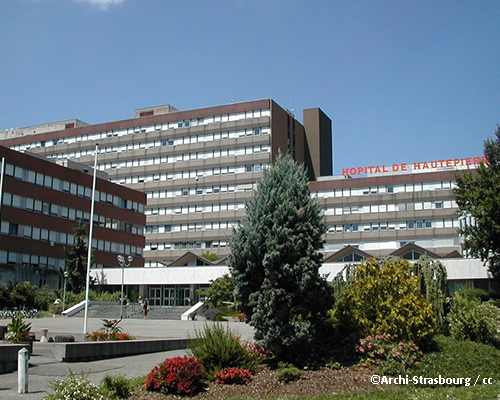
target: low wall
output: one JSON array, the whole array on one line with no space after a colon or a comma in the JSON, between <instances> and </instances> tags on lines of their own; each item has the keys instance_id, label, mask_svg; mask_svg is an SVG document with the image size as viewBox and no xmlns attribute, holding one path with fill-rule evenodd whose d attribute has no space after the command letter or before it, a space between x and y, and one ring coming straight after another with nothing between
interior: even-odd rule
<instances>
[{"instance_id":1,"label":"low wall","mask_svg":"<svg viewBox=\"0 0 500 400\"><path fill-rule=\"evenodd\" d=\"M18 352L23 348L27 348L28 351L30 351L29 344L0 344L0 374L9 373L17 370L18 364Z\"/></svg>"},{"instance_id":2,"label":"low wall","mask_svg":"<svg viewBox=\"0 0 500 400\"><path fill-rule=\"evenodd\" d=\"M54 357L57 361L72 362L86 361L120 357L173 350L184 349L188 346L189 339L148 339L146 340L106 341L98 342L83 342L61 343L54 343L53 348Z\"/></svg>"}]
</instances>

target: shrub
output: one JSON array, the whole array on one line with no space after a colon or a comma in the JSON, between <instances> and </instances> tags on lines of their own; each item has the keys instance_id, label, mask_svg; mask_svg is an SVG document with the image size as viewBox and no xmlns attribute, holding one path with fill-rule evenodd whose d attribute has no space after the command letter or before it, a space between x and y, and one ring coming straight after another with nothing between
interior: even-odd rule
<instances>
[{"instance_id":1,"label":"shrub","mask_svg":"<svg viewBox=\"0 0 500 400\"><path fill-rule=\"evenodd\" d=\"M227 274L214 280L210 280L211 283L210 287L205 290L200 290L199 295L201 297L205 297L204 303L212 308L217 308L222 306L226 302L235 303L234 294L234 285L233 278Z\"/></svg>"},{"instance_id":2,"label":"shrub","mask_svg":"<svg viewBox=\"0 0 500 400\"><path fill-rule=\"evenodd\" d=\"M93 341L112 341L129 340L133 340L136 338L128 333L123 333L121 328L117 326L122 320L112 320L102 319L103 323L103 327L99 330L87 334L87 338Z\"/></svg>"},{"instance_id":3,"label":"shrub","mask_svg":"<svg viewBox=\"0 0 500 400\"><path fill-rule=\"evenodd\" d=\"M357 351L368 363L379 368L386 375L390 375L402 373L407 369L416 365L422 358L424 354L420 350L417 345L413 343L403 342L396 343L389 333L361 339Z\"/></svg>"},{"instance_id":4,"label":"shrub","mask_svg":"<svg viewBox=\"0 0 500 400\"><path fill-rule=\"evenodd\" d=\"M301 378L303 372L299 369L293 366L290 366L290 367L279 369L277 374L276 375L276 380L280 383L287 383L298 380Z\"/></svg>"},{"instance_id":5,"label":"shrub","mask_svg":"<svg viewBox=\"0 0 500 400\"><path fill-rule=\"evenodd\" d=\"M17 314L19 315L13 317L11 321L7 326L7 332L4 339L12 342L17 343L25 342L30 340L29 332L31 328L31 323L25 323L22 318L21 314Z\"/></svg>"},{"instance_id":6,"label":"shrub","mask_svg":"<svg viewBox=\"0 0 500 400\"><path fill-rule=\"evenodd\" d=\"M450 312L448 318L451 336L458 340L470 340L485 343L497 343L499 339L498 330L499 330L500 310L489 302L483 304L479 298L471 296L469 292L465 293L458 291L453 296Z\"/></svg>"},{"instance_id":7,"label":"shrub","mask_svg":"<svg viewBox=\"0 0 500 400\"><path fill-rule=\"evenodd\" d=\"M165 360L160 366L156 366L150 373L147 378L146 385L146 390L151 391L158 391L164 393L183 395L191 395L195 394L202 388L203 372L203 368L199 360L193 357L183 356L185 357L177 357Z\"/></svg>"},{"instance_id":8,"label":"shrub","mask_svg":"<svg viewBox=\"0 0 500 400\"><path fill-rule=\"evenodd\" d=\"M80 376L76 376L71 372L66 379L57 380L53 383L52 387L55 393L47 395L44 399L47 400L65 400L69 399L74 400L104 400L105 398L102 389L98 386L90 382L84 375Z\"/></svg>"},{"instance_id":9,"label":"shrub","mask_svg":"<svg viewBox=\"0 0 500 400\"><path fill-rule=\"evenodd\" d=\"M434 335L435 331L435 316L431 305L419 292L419 277L411 275L411 265L405 260L388 258L381 260L371 259L367 260L356 268L352 280L342 294L333 313L333 321L342 335L350 335L354 333L360 337L372 336L380 334L389 333L397 341L414 342L420 345L429 343Z\"/></svg>"},{"instance_id":10,"label":"shrub","mask_svg":"<svg viewBox=\"0 0 500 400\"><path fill-rule=\"evenodd\" d=\"M216 373L224 368L233 367L246 369L254 373L259 363L260 356L246 350L240 343L238 338L228 327L224 328L219 322L212 325L206 324L203 333L196 332L196 338L189 343L189 353L200 361L209 379L213 379Z\"/></svg>"},{"instance_id":11,"label":"shrub","mask_svg":"<svg viewBox=\"0 0 500 400\"><path fill-rule=\"evenodd\" d=\"M97 331L93 331L86 335L86 338L92 341L115 341L132 340L137 339L129 333L107 332L103 330L99 330Z\"/></svg>"},{"instance_id":12,"label":"shrub","mask_svg":"<svg viewBox=\"0 0 500 400\"><path fill-rule=\"evenodd\" d=\"M243 384L245 385L251 382L252 378L252 372L248 370L239 368L225 368L215 373L215 379L216 383L221 384Z\"/></svg>"},{"instance_id":13,"label":"shrub","mask_svg":"<svg viewBox=\"0 0 500 400\"><path fill-rule=\"evenodd\" d=\"M106 394L106 397L116 399L125 399L131 396L131 386L129 380L122 375L113 376L109 375L106 375L101 382L101 386Z\"/></svg>"}]
</instances>

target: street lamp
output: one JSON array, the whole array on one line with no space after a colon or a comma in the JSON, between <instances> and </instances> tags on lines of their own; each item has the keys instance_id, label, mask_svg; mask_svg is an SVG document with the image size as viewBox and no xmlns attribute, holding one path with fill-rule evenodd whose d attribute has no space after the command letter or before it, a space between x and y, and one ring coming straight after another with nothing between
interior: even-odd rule
<instances>
[{"instance_id":1,"label":"street lamp","mask_svg":"<svg viewBox=\"0 0 500 400\"><path fill-rule=\"evenodd\" d=\"M63 275L64 279L64 283L63 298L62 312L66 311L65 310L66 292L66 287L67 279L69 275L69 273L68 271L64 271Z\"/></svg>"},{"instance_id":2,"label":"street lamp","mask_svg":"<svg viewBox=\"0 0 500 400\"><path fill-rule=\"evenodd\" d=\"M120 312L120 318L123 319L123 304L125 299L124 294L124 268L130 266L132 261L133 261L133 256L131 255L130 254L127 258L128 264L125 260L125 258L122 254L117 256L118 262L119 264L122 269L121 290L121 294L120 305L121 303Z\"/></svg>"}]
</instances>

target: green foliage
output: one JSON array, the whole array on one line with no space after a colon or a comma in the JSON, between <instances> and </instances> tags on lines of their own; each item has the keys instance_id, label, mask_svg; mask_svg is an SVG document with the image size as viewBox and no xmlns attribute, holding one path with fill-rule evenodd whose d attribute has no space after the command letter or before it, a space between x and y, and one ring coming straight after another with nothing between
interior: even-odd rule
<instances>
[{"instance_id":1,"label":"green foliage","mask_svg":"<svg viewBox=\"0 0 500 400\"><path fill-rule=\"evenodd\" d=\"M11 323L7 324L7 333L4 339L15 343L19 343L24 342L29 340L29 334L31 327L31 323L25 323L22 318L21 313L11 319Z\"/></svg>"},{"instance_id":2,"label":"green foliage","mask_svg":"<svg viewBox=\"0 0 500 400\"><path fill-rule=\"evenodd\" d=\"M298 368L293 366L290 366L285 368L279 369L276 375L276 381L280 383L287 383L298 380L302 377L303 372L299 369Z\"/></svg>"},{"instance_id":3,"label":"green foliage","mask_svg":"<svg viewBox=\"0 0 500 400\"><path fill-rule=\"evenodd\" d=\"M498 281L500 278L500 198L498 194L500 190L500 127L497 128L495 140L487 139L484 144L484 154L489 163L482 163L477 169L477 174L466 171L461 171L456 173L457 186L454 190L455 199L459 208L459 214L466 222L470 222L470 217L474 217L474 223L466 223L458 230L464 238L463 249L473 257L478 258L489 265L489 270Z\"/></svg>"},{"instance_id":4,"label":"green foliage","mask_svg":"<svg viewBox=\"0 0 500 400\"><path fill-rule=\"evenodd\" d=\"M353 281L346 288L333 313L333 321L342 334L349 335L354 333L359 338L371 335L389 334L397 341L415 342L419 345L428 344L434 335L435 331L435 318L432 306L419 292L419 277L411 275L411 265L405 260L388 258L381 260L371 259L367 260L355 269Z\"/></svg>"},{"instance_id":5,"label":"green foliage","mask_svg":"<svg viewBox=\"0 0 500 400\"><path fill-rule=\"evenodd\" d=\"M10 299L10 292L9 288L7 284L3 282L0 282L0 308L10 307L11 306Z\"/></svg>"},{"instance_id":6,"label":"green foliage","mask_svg":"<svg viewBox=\"0 0 500 400\"><path fill-rule=\"evenodd\" d=\"M207 250L206 252L202 253L201 254L202 257L209 261L213 262L219 260L220 258L218 254L212 253Z\"/></svg>"},{"instance_id":7,"label":"green foliage","mask_svg":"<svg viewBox=\"0 0 500 400\"><path fill-rule=\"evenodd\" d=\"M318 330L333 302L332 289L318 272L322 261L321 249L326 228L321 219L319 205L310 197L307 174L304 168L295 164L291 157L278 155L274 167L264 172L256 193L246 204L246 219L241 227L233 232L228 264L235 283L235 297L241 304L241 310L255 329L255 338L266 348L273 352L278 359L293 360L310 356L319 338Z\"/></svg>"},{"instance_id":8,"label":"green foliage","mask_svg":"<svg viewBox=\"0 0 500 400\"><path fill-rule=\"evenodd\" d=\"M46 287L43 287L36 290L34 294L34 308L41 310L48 310L51 304L53 304L57 297L55 291Z\"/></svg>"},{"instance_id":9,"label":"green foliage","mask_svg":"<svg viewBox=\"0 0 500 400\"><path fill-rule=\"evenodd\" d=\"M443 332L445 325L445 315L444 306L446 301L447 281L447 271L445 266L439 261L434 261L426 256L421 256L419 260L414 263L413 267L416 275L420 277L420 289L421 293L425 294L426 300L432 304L433 309L436 319L437 327Z\"/></svg>"},{"instance_id":10,"label":"green foliage","mask_svg":"<svg viewBox=\"0 0 500 400\"><path fill-rule=\"evenodd\" d=\"M233 367L246 369L252 372L255 372L259 363L259 357L248 351L241 345L239 339L226 325L225 329L221 323L215 323L211 325L206 324L203 333L197 331L194 339L189 342L188 353L200 361L208 378L213 379L216 373L224 368Z\"/></svg>"},{"instance_id":11,"label":"green foliage","mask_svg":"<svg viewBox=\"0 0 500 400\"><path fill-rule=\"evenodd\" d=\"M16 284L12 287L10 295L10 301L17 307L21 309L24 306L28 307L32 307L35 303L35 293L38 289L28 281Z\"/></svg>"},{"instance_id":12,"label":"green foliage","mask_svg":"<svg viewBox=\"0 0 500 400\"><path fill-rule=\"evenodd\" d=\"M125 399L131 396L132 393L130 381L122 375L110 376L112 375L106 375L101 382L101 387L104 393L107 398L116 399Z\"/></svg>"},{"instance_id":13,"label":"green foliage","mask_svg":"<svg viewBox=\"0 0 500 400\"><path fill-rule=\"evenodd\" d=\"M416 344L405 342L396 342L389 333L380 335L371 336L361 339L357 351L368 365L374 366L376 371L382 375L397 375L406 373L406 370L416 365L420 361L424 354L420 350Z\"/></svg>"},{"instance_id":14,"label":"green foliage","mask_svg":"<svg viewBox=\"0 0 500 400\"><path fill-rule=\"evenodd\" d=\"M82 219L74 229L74 243L73 247L69 249L65 249L66 257L66 264L65 269L69 274L67 278L67 290L72 291L77 293L85 291L86 286L87 266L87 247L85 244L85 239L87 236L87 228Z\"/></svg>"},{"instance_id":15,"label":"green foliage","mask_svg":"<svg viewBox=\"0 0 500 400\"><path fill-rule=\"evenodd\" d=\"M100 387L90 382L83 374L80 376L76 376L71 372L66 379L62 379L56 380L53 384L53 389L55 393L47 395L42 399L47 400L103 400L105 399L103 391Z\"/></svg>"},{"instance_id":16,"label":"green foliage","mask_svg":"<svg viewBox=\"0 0 500 400\"><path fill-rule=\"evenodd\" d=\"M485 343L498 343L499 339L500 317L500 310L490 302L482 303L478 297L471 296L471 292L466 290L464 295L460 290L453 295L450 311L448 316L450 335L457 340L470 340Z\"/></svg>"},{"instance_id":17,"label":"green foliage","mask_svg":"<svg viewBox=\"0 0 500 400\"><path fill-rule=\"evenodd\" d=\"M430 377L436 377L440 375L444 377L476 377L478 376L492 378L494 382L499 382L500 378L500 351L491 345L467 341L458 341L450 337L439 335L435 337L436 347L435 351L425 354L421 362L409 371L411 375Z\"/></svg>"},{"instance_id":18,"label":"green foliage","mask_svg":"<svg viewBox=\"0 0 500 400\"><path fill-rule=\"evenodd\" d=\"M235 302L234 293L234 282L232 277L227 274L214 280L211 280L211 286L206 290L200 290L199 293L200 297L206 297L205 303L210 307L217 308L223 306L223 302Z\"/></svg>"}]
</instances>

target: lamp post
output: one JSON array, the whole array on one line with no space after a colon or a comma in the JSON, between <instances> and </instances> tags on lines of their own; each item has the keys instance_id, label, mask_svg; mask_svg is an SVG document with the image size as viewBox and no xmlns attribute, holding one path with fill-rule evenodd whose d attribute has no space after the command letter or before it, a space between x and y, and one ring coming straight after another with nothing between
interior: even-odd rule
<instances>
[{"instance_id":1,"label":"lamp post","mask_svg":"<svg viewBox=\"0 0 500 400\"><path fill-rule=\"evenodd\" d=\"M62 312L66 311L65 310L66 292L66 287L67 279L69 275L69 273L68 271L64 271L63 275L64 279L64 283L63 298Z\"/></svg>"},{"instance_id":2,"label":"lamp post","mask_svg":"<svg viewBox=\"0 0 500 400\"><path fill-rule=\"evenodd\" d=\"M96 143L95 148L95 156L94 163L93 178L91 200L90 226L89 231L87 263L86 290L85 304L84 325L84 335L87 334L88 305L89 299L90 273L92 249L93 220L94 214L95 194L96 184L97 166L97 162L99 149L99 145L100 144Z\"/></svg>"},{"instance_id":3,"label":"lamp post","mask_svg":"<svg viewBox=\"0 0 500 400\"><path fill-rule=\"evenodd\" d=\"M127 258L128 264L125 260L125 257L122 255L118 255L117 257L119 264L122 269L121 286L121 294L120 305L121 303L120 312L120 318L123 319L123 304L125 299L124 296L124 268L130 266L132 261L133 261L133 256L131 255L130 254Z\"/></svg>"}]
</instances>

